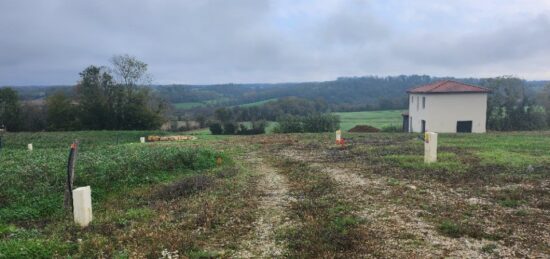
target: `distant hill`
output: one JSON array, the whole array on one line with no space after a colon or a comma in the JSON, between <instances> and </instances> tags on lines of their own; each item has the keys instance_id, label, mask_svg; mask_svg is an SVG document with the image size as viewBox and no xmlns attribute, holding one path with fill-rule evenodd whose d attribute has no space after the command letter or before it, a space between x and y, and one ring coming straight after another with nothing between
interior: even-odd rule
<instances>
[{"instance_id":1,"label":"distant hill","mask_svg":"<svg viewBox=\"0 0 550 259\"><path fill-rule=\"evenodd\" d=\"M333 110L344 111L352 111L376 109L389 109L406 107L407 101L406 89L440 80L450 79L472 84L479 84L482 79L474 78L433 77L425 75L413 75L403 76L378 77L374 76L356 77L343 77L333 81L271 84L229 84L200 86L194 85L164 85L154 86L157 93L172 103L178 103L182 105L201 103L203 105L193 107L216 106L232 106L278 99L291 96L314 100L321 99L328 103ZM535 91L550 83L550 81L525 81L527 86Z\"/></svg>"},{"instance_id":2,"label":"distant hill","mask_svg":"<svg viewBox=\"0 0 550 259\"><path fill-rule=\"evenodd\" d=\"M313 100L322 99L331 106L332 110L343 111L352 111L374 109L389 109L405 107L407 102L406 95L406 89L440 80L449 79L477 85L482 79L472 78L434 77L424 75L402 75L383 77L374 76L354 77L343 77L332 81L291 83L257 84L228 84L206 85L154 85L153 89L160 96L180 109L197 109L205 107L223 107L250 104L292 96ZM15 88L23 100L33 100L42 99L54 92L59 91L70 93L71 86L30 86ZM525 81L530 90L536 91L549 84L550 81Z\"/></svg>"}]
</instances>

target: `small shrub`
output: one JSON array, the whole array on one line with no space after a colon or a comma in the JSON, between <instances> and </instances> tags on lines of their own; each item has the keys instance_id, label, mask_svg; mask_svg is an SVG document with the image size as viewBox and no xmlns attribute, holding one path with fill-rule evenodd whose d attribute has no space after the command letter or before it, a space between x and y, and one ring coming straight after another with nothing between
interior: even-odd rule
<instances>
[{"instance_id":1,"label":"small shrub","mask_svg":"<svg viewBox=\"0 0 550 259\"><path fill-rule=\"evenodd\" d=\"M211 123L209 127L210 132L214 135L221 135L223 133L223 129L221 124L219 123Z\"/></svg>"},{"instance_id":2,"label":"small shrub","mask_svg":"<svg viewBox=\"0 0 550 259\"><path fill-rule=\"evenodd\" d=\"M397 186L401 184L401 183L398 179L392 178L391 177L387 179L387 181L388 185L393 186Z\"/></svg>"},{"instance_id":3,"label":"small shrub","mask_svg":"<svg viewBox=\"0 0 550 259\"><path fill-rule=\"evenodd\" d=\"M277 119L278 125L274 132L281 133L294 133L309 132L313 133L322 132L330 132L335 131L339 128L340 124L339 116L331 114L313 114L315 115L301 116L284 116Z\"/></svg>"},{"instance_id":4,"label":"small shrub","mask_svg":"<svg viewBox=\"0 0 550 259\"><path fill-rule=\"evenodd\" d=\"M223 167L218 170L216 170L216 176L220 178L229 178L234 176L238 174L239 172L239 171L236 167L232 167L226 166L227 167Z\"/></svg>"},{"instance_id":5,"label":"small shrub","mask_svg":"<svg viewBox=\"0 0 550 259\"><path fill-rule=\"evenodd\" d=\"M514 213L516 216L523 217L529 215L529 213L525 210L522 209L518 210Z\"/></svg>"},{"instance_id":6,"label":"small shrub","mask_svg":"<svg viewBox=\"0 0 550 259\"><path fill-rule=\"evenodd\" d=\"M340 125L340 121L339 116L331 114L318 114L314 115L310 115L303 118L304 132L330 132L338 130Z\"/></svg>"},{"instance_id":7,"label":"small shrub","mask_svg":"<svg viewBox=\"0 0 550 259\"><path fill-rule=\"evenodd\" d=\"M278 124L274 131L277 133L299 133L304 132L303 126L300 117L288 115L287 116L283 116L278 118L277 120Z\"/></svg>"},{"instance_id":8,"label":"small shrub","mask_svg":"<svg viewBox=\"0 0 550 259\"><path fill-rule=\"evenodd\" d=\"M496 244L490 243L491 244L484 245L481 249L482 252L485 253L489 254L493 253L496 248L497 248Z\"/></svg>"},{"instance_id":9,"label":"small shrub","mask_svg":"<svg viewBox=\"0 0 550 259\"><path fill-rule=\"evenodd\" d=\"M223 126L223 134L228 135L232 135L236 133L237 131L237 127L238 127L235 123L231 122L227 123L226 122Z\"/></svg>"},{"instance_id":10,"label":"small shrub","mask_svg":"<svg viewBox=\"0 0 550 259\"><path fill-rule=\"evenodd\" d=\"M503 199L505 200L500 200L498 203L502 206L504 207L515 208L521 205L521 201L512 199Z\"/></svg>"},{"instance_id":11,"label":"small shrub","mask_svg":"<svg viewBox=\"0 0 550 259\"><path fill-rule=\"evenodd\" d=\"M187 150L183 150L176 154L172 160L171 158L171 162L175 163L177 166L194 170L200 170L215 167L215 163L217 154L214 153L208 150L200 149L191 149Z\"/></svg>"},{"instance_id":12,"label":"small shrub","mask_svg":"<svg viewBox=\"0 0 550 259\"><path fill-rule=\"evenodd\" d=\"M252 122L252 126L253 127L249 128L244 124L240 124L236 134L241 135L250 135L261 134L265 134L265 130L268 125L269 124L265 121L254 121Z\"/></svg>"},{"instance_id":13,"label":"small shrub","mask_svg":"<svg viewBox=\"0 0 550 259\"><path fill-rule=\"evenodd\" d=\"M448 220L444 220L439 226L438 228L441 233L448 236L452 237L457 238L463 235L463 234L459 225L453 222Z\"/></svg>"}]
</instances>

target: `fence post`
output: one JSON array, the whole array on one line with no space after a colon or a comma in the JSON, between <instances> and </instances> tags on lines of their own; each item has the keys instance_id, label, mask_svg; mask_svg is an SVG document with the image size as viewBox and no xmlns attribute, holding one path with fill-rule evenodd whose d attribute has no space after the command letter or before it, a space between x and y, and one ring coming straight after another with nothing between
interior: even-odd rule
<instances>
[{"instance_id":1,"label":"fence post","mask_svg":"<svg viewBox=\"0 0 550 259\"><path fill-rule=\"evenodd\" d=\"M427 163L432 163L437 161L437 152L438 138L438 134L433 132L425 132L424 139L424 152L425 150L424 158L424 162Z\"/></svg>"},{"instance_id":2,"label":"fence post","mask_svg":"<svg viewBox=\"0 0 550 259\"><path fill-rule=\"evenodd\" d=\"M80 187L72 191L73 200L72 202L73 208L74 222L82 227L87 227L92 220L92 212L91 193L91 189L89 185L85 187Z\"/></svg>"},{"instance_id":3,"label":"fence post","mask_svg":"<svg viewBox=\"0 0 550 259\"><path fill-rule=\"evenodd\" d=\"M72 193L73 186L75 175L74 170L75 172L75 165L78 148L78 140L75 140L70 149L67 167L67 180L65 185L64 206L67 209L72 208L73 204L73 200Z\"/></svg>"}]
</instances>

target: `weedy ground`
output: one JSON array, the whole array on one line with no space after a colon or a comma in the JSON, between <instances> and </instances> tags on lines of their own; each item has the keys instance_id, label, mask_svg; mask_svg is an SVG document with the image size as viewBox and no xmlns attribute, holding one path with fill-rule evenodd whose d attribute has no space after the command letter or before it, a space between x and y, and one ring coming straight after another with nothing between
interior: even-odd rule
<instances>
[{"instance_id":1,"label":"weedy ground","mask_svg":"<svg viewBox=\"0 0 550 259\"><path fill-rule=\"evenodd\" d=\"M4 134L4 147L0 153L0 257L59 257L170 258L289 257L296 258L438 257L549 257L550 250L550 132L467 134L439 134L439 162L423 164L423 143L411 134L348 134L346 148L334 144L333 134L303 134L230 137L200 136L197 141L138 144L139 137L153 132L75 132L68 135L60 133ZM92 185L94 220L88 228L80 229L72 224L71 215L62 208L68 144L77 137L82 143L77 163L77 186ZM34 143L35 151L26 151L26 143Z\"/></svg>"}]
</instances>

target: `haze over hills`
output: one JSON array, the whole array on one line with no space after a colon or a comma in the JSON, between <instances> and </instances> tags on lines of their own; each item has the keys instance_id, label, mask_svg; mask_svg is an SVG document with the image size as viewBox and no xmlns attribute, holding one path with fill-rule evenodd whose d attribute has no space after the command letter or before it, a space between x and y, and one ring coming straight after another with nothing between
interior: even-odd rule
<instances>
[{"instance_id":1,"label":"haze over hills","mask_svg":"<svg viewBox=\"0 0 550 259\"><path fill-rule=\"evenodd\" d=\"M450 79L472 84L481 84L483 79L476 78L433 77L425 75L402 75L383 77L373 76L351 77L342 77L332 81L312 82L280 83L227 84L201 85L178 84L170 85L152 85L153 90L161 97L172 104L195 104L189 106L190 108L200 106L215 106L219 107L239 105L292 96L312 100L322 100L329 104L333 109L342 111L396 108L406 107L406 89L439 80ZM71 86L26 86L16 88L22 100L29 101L42 99L56 92L61 91L71 95ZM524 81L530 91L536 91L549 84L550 81L538 80L540 81Z\"/></svg>"}]
</instances>

